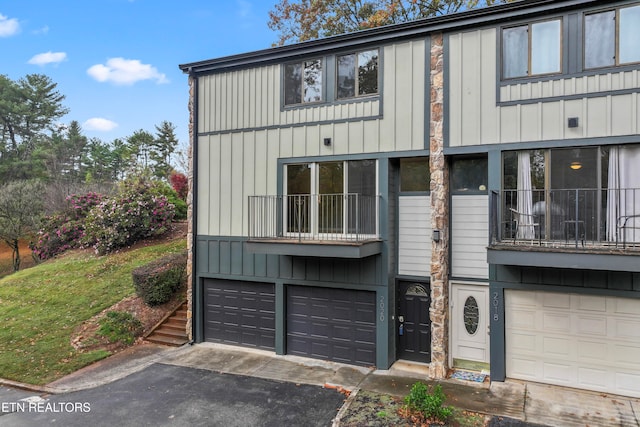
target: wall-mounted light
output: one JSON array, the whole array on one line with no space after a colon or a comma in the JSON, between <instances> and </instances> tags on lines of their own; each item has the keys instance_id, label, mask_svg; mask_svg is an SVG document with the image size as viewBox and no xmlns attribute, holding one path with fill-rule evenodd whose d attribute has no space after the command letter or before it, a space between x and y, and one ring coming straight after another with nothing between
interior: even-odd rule
<instances>
[{"instance_id":1,"label":"wall-mounted light","mask_svg":"<svg viewBox=\"0 0 640 427\"><path fill-rule=\"evenodd\" d=\"M439 242L440 240L440 230L433 230L432 233L432 240L435 242Z\"/></svg>"},{"instance_id":2,"label":"wall-mounted light","mask_svg":"<svg viewBox=\"0 0 640 427\"><path fill-rule=\"evenodd\" d=\"M582 168L582 163L578 161L573 161L575 162L571 162L570 167L573 170L578 170Z\"/></svg>"},{"instance_id":3,"label":"wall-mounted light","mask_svg":"<svg viewBox=\"0 0 640 427\"><path fill-rule=\"evenodd\" d=\"M330 146L332 141L331 142L331 138L324 138L324 142L323 140L325 146Z\"/></svg>"}]
</instances>

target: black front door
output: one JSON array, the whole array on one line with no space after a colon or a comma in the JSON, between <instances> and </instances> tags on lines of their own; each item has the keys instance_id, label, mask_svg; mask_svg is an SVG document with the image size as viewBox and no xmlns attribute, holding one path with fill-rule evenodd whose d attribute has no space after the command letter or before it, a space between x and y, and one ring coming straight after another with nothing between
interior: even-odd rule
<instances>
[{"instance_id":1,"label":"black front door","mask_svg":"<svg viewBox=\"0 0 640 427\"><path fill-rule=\"evenodd\" d=\"M398 359L429 363L431 360L430 352L431 340L429 310L430 302L429 289L429 285L423 283L407 282L400 282L398 288L399 296L398 294L397 331L398 336L397 355Z\"/></svg>"}]
</instances>

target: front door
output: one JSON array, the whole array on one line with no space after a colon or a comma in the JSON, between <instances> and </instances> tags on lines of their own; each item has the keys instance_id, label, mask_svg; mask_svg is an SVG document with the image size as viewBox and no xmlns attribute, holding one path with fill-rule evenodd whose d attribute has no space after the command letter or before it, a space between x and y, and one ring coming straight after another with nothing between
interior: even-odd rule
<instances>
[{"instance_id":1,"label":"front door","mask_svg":"<svg viewBox=\"0 0 640 427\"><path fill-rule=\"evenodd\" d=\"M487 370L489 366L489 331L488 314L489 306L488 301L489 287L485 285L452 284L452 309L451 313L452 343L452 355L454 367L476 370Z\"/></svg>"},{"instance_id":2,"label":"front door","mask_svg":"<svg viewBox=\"0 0 640 427\"><path fill-rule=\"evenodd\" d=\"M410 282L400 282L398 288L398 305L397 328L398 343L397 348L397 355L398 359L427 363L431 361L430 353L431 341L429 310L430 303L429 284Z\"/></svg>"}]
</instances>

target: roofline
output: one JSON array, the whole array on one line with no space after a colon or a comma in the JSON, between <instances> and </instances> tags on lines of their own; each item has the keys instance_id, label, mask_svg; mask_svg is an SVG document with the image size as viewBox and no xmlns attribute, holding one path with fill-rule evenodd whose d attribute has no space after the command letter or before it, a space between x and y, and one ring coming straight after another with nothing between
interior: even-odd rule
<instances>
[{"instance_id":1,"label":"roofline","mask_svg":"<svg viewBox=\"0 0 640 427\"><path fill-rule=\"evenodd\" d=\"M325 51L373 43L377 43L409 38L436 32L444 32L519 18L525 16L555 13L580 6L611 5L612 1L600 0L520 0L513 3L507 3L445 15L417 20L348 33L294 44L281 46L245 53L178 65L182 71L189 74L211 73L292 59Z\"/></svg>"}]
</instances>

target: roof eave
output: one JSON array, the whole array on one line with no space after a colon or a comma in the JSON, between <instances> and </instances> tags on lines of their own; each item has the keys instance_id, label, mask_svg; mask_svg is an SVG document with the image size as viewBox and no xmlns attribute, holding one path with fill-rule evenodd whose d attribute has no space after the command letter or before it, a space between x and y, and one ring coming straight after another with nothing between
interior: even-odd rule
<instances>
[{"instance_id":1,"label":"roof eave","mask_svg":"<svg viewBox=\"0 0 640 427\"><path fill-rule=\"evenodd\" d=\"M404 39L432 33L459 30L470 27L521 18L523 15L532 16L540 14L553 13L578 6L587 6L602 3L611 3L604 0L523 0L512 3L508 3L446 15L401 23L288 45L281 46L245 53L178 65L183 72L190 74L217 72L260 64L285 61L319 52L373 43L378 43Z\"/></svg>"}]
</instances>

